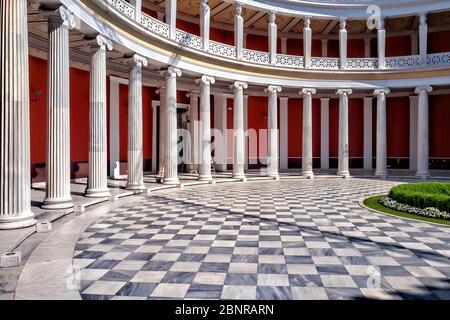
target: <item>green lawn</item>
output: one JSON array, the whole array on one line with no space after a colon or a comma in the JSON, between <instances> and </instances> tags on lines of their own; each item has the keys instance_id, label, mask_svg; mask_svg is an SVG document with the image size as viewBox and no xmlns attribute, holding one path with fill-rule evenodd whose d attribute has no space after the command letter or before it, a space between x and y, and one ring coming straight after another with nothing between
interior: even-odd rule
<instances>
[{"instance_id":1,"label":"green lawn","mask_svg":"<svg viewBox=\"0 0 450 320\"><path fill-rule=\"evenodd\" d=\"M384 213L391 214L396 216L414 219L422 221L431 222L450 226L450 220L446 220L427 217L425 217L396 210L384 206L378 201L385 196L374 196L364 200L364 205L370 208Z\"/></svg>"}]
</instances>

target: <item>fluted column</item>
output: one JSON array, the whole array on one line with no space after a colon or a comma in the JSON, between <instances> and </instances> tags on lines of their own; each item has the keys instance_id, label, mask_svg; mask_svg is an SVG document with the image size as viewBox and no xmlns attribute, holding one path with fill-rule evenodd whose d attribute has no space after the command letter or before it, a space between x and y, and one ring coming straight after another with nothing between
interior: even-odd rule
<instances>
[{"instance_id":1,"label":"fluted column","mask_svg":"<svg viewBox=\"0 0 450 320\"><path fill-rule=\"evenodd\" d=\"M347 66L347 41L348 35L347 37L346 22L346 18L341 18L340 20L339 41L339 45L340 51L339 49L340 55L340 68L344 70Z\"/></svg>"},{"instance_id":2,"label":"fluted column","mask_svg":"<svg viewBox=\"0 0 450 320\"><path fill-rule=\"evenodd\" d=\"M347 177L350 175L349 170L349 140L348 117L348 95L352 93L352 89L340 89L336 91L339 96L339 130L338 153L338 170L337 175Z\"/></svg>"},{"instance_id":3,"label":"fluted column","mask_svg":"<svg viewBox=\"0 0 450 320\"><path fill-rule=\"evenodd\" d=\"M418 94L418 114L417 137L417 170L416 175L420 177L424 178L430 175L429 168L429 130L428 99L428 95L432 90L432 86L423 86L415 88L415 93Z\"/></svg>"},{"instance_id":4,"label":"fluted column","mask_svg":"<svg viewBox=\"0 0 450 320\"><path fill-rule=\"evenodd\" d=\"M169 27L169 35L170 39L175 39L176 35L176 25L177 5L177 0L166 0L168 1L165 1L166 14L165 12L166 22Z\"/></svg>"},{"instance_id":5,"label":"fluted column","mask_svg":"<svg viewBox=\"0 0 450 320\"><path fill-rule=\"evenodd\" d=\"M384 26L384 19L380 18L378 22L377 30L377 34L378 54L379 68L381 69L385 69L385 50L386 36L386 32Z\"/></svg>"},{"instance_id":6,"label":"fluted column","mask_svg":"<svg viewBox=\"0 0 450 320\"><path fill-rule=\"evenodd\" d=\"M376 167L375 176L383 178L387 177L388 174L387 169L387 144L386 121L386 95L390 93L390 90L387 88L382 88L380 89L376 89L373 94L377 96L377 117L376 150Z\"/></svg>"},{"instance_id":7,"label":"fluted column","mask_svg":"<svg viewBox=\"0 0 450 320\"><path fill-rule=\"evenodd\" d=\"M199 167L199 181L208 181L212 180L211 169L211 124L210 119L211 115L210 98L210 86L215 83L215 78L208 76L203 75L197 82L201 86L200 97L200 130L201 128L200 137L201 137L200 148L201 159Z\"/></svg>"},{"instance_id":8,"label":"fluted column","mask_svg":"<svg viewBox=\"0 0 450 320\"><path fill-rule=\"evenodd\" d=\"M74 15L61 5L56 11L44 11L43 13L48 16L48 89L47 112L47 172L46 195L43 203L42 208L47 209L63 209L73 207L73 203L70 190L71 185L70 174L70 96L69 73L69 29L74 27Z\"/></svg>"},{"instance_id":9,"label":"fluted column","mask_svg":"<svg viewBox=\"0 0 450 320\"><path fill-rule=\"evenodd\" d=\"M143 127L142 104L142 67L147 65L147 59L139 55L135 54L128 61L130 69L129 74L128 116L128 159L127 163L128 173L126 189L133 190L142 190L146 189L143 179Z\"/></svg>"},{"instance_id":10,"label":"fluted column","mask_svg":"<svg viewBox=\"0 0 450 320\"><path fill-rule=\"evenodd\" d=\"M0 2L0 77L1 81L0 88L0 171L0 229L7 229L27 227L37 223L31 210L30 187L30 135L29 94L28 44L27 13L27 0L9 0Z\"/></svg>"},{"instance_id":11,"label":"fluted column","mask_svg":"<svg viewBox=\"0 0 450 320\"><path fill-rule=\"evenodd\" d=\"M267 175L270 177L278 178L279 174L278 173L278 128L277 95L283 89L279 86L274 86L270 85L265 90L268 94L268 150Z\"/></svg>"},{"instance_id":12,"label":"fluted column","mask_svg":"<svg viewBox=\"0 0 450 320\"><path fill-rule=\"evenodd\" d=\"M320 143L321 157L321 169L329 169L329 110L330 98L326 97L320 98L321 106L321 133L320 137L321 145Z\"/></svg>"},{"instance_id":13,"label":"fluted column","mask_svg":"<svg viewBox=\"0 0 450 320\"><path fill-rule=\"evenodd\" d=\"M428 64L427 63L427 50L428 52L427 46L428 32L427 17L425 13L421 14L420 13L419 19L420 17L419 34L419 52L421 59L421 63L424 65Z\"/></svg>"},{"instance_id":14,"label":"fluted column","mask_svg":"<svg viewBox=\"0 0 450 320\"><path fill-rule=\"evenodd\" d=\"M158 160L158 177L162 178L164 174L165 144L165 128L166 122L165 118L166 110L165 112L166 94L166 90L165 86L161 86L158 91L160 96L159 119L159 146L158 155L159 153Z\"/></svg>"},{"instance_id":15,"label":"fluted column","mask_svg":"<svg viewBox=\"0 0 450 320\"><path fill-rule=\"evenodd\" d=\"M268 35L269 43L270 64L275 64L277 59L277 33L276 14L273 12L271 12L269 18Z\"/></svg>"},{"instance_id":16,"label":"fluted column","mask_svg":"<svg viewBox=\"0 0 450 320\"><path fill-rule=\"evenodd\" d=\"M177 163L178 165L177 135L177 77L181 76L181 70L170 66L166 71L163 72L166 80L166 100L165 109L166 113L165 116L166 120L165 135L165 160L163 184L179 184Z\"/></svg>"},{"instance_id":17,"label":"fluted column","mask_svg":"<svg viewBox=\"0 0 450 320\"><path fill-rule=\"evenodd\" d=\"M201 36L203 39L203 49L206 51L210 50L209 49L210 27L210 8L208 2L210 0L201 0L200 7L200 32Z\"/></svg>"},{"instance_id":18,"label":"fluted column","mask_svg":"<svg viewBox=\"0 0 450 320\"><path fill-rule=\"evenodd\" d=\"M316 89L310 88L303 88L301 92L299 93L303 95L303 128L302 141L303 139L302 148L302 176L309 178L314 178L313 169L313 165L312 142L312 95L316 93Z\"/></svg>"},{"instance_id":19,"label":"fluted column","mask_svg":"<svg viewBox=\"0 0 450 320\"><path fill-rule=\"evenodd\" d=\"M304 50L304 67L306 68L310 68L311 66L311 61L312 41L312 30L310 26L311 22L311 18L309 17L305 17L304 21L303 36L303 40L304 46L303 44Z\"/></svg>"},{"instance_id":20,"label":"fluted column","mask_svg":"<svg viewBox=\"0 0 450 320\"><path fill-rule=\"evenodd\" d=\"M187 95L190 99L189 114L189 124L190 140L191 144L189 150L189 156L190 162L188 167L190 171L198 170L198 165L199 161L198 157L199 153L199 105L198 101L199 95L198 91L192 91Z\"/></svg>"},{"instance_id":21,"label":"fluted column","mask_svg":"<svg viewBox=\"0 0 450 320\"><path fill-rule=\"evenodd\" d=\"M107 184L107 108L106 85L106 50L112 50L112 42L99 34L94 43L90 44L92 56L91 60L90 85L89 134L89 172L87 188L84 194L88 197L108 197L110 194Z\"/></svg>"},{"instance_id":22,"label":"fluted column","mask_svg":"<svg viewBox=\"0 0 450 320\"><path fill-rule=\"evenodd\" d=\"M244 97L243 90L248 88L248 83L236 81L231 87L234 91L234 106L233 115L234 141L233 148L234 146L233 161L233 178L241 179L245 179L244 166L245 168L245 144L244 121Z\"/></svg>"},{"instance_id":23,"label":"fluted column","mask_svg":"<svg viewBox=\"0 0 450 320\"><path fill-rule=\"evenodd\" d=\"M236 49L236 59L241 59L242 57L242 53L244 37L243 34L244 21L242 15L242 6L240 3L236 3L235 11L234 24L234 42Z\"/></svg>"}]
</instances>

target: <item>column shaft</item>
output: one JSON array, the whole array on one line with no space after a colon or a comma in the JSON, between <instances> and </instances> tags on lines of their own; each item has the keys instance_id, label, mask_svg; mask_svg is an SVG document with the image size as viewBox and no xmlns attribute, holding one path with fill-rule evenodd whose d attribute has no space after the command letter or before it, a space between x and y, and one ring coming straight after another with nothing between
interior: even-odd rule
<instances>
[{"instance_id":1,"label":"column shaft","mask_svg":"<svg viewBox=\"0 0 450 320\"><path fill-rule=\"evenodd\" d=\"M73 207L73 204L70 189L71 185L70 154L70 107L69 62L69 28L74 27L74 17L65 7L61 6L56 11L48 12L48 89L47 116L47 173L46 196L43 203L42 208L47 209L63 209Z\"/></svg>"},{"instance_id":2,"label":"column shaft","mask_svg":"<svg viewBox=\"0 0 450 320\"><path fill-rule=\"evenodd\" d=\"M312 141L312 95L316 93L315 89L308 88L304 88L301 92L303 96L303 115L302 154L302 175L309 178L314 178L313 169Z\"/></svg>"},{"instance_id":3,"label":"column shaft","mask_svg":"<svg viewBox=\"0 0 450 320\"><path fill-rule=\"evenodd\" d=\"M268 97L268 148L267 175L270 177L278 178L278 132L277 99L277 93L281 91L281 87L277 86L269 86L266 90L269 96Z\"/></svg>"},{"instance_id":4,"label":"column shaft","mask_svg":"<svg viewBox=\"0 0 450 320\"><path fill-rule=\"evenodd\" d=\"M210 27L210 8L208 4L208 0L201 0L200 9L200 25L201 35L203 39L203 49L206 51L210 50L209 49Z\"/></svg>"},{"instance_id":5,"label":"column shaft","mask_svg":"<svg viewBox=\"0 0 450 320\"><path fill-rule=\"evenodd\" d=\"M235 82L233 86L234 88L234 103L233 118L234 138L233 169L233 178L241 179L245 179L244 166L245 168L245 144L244 121L244 97L243 90L248 87L247 83L241 82Z\"/></svg>"},{"instance_id":6,"label":"column shaft","mask_svg":"<svg viewBox=\"0 0 450 320\"><path fill-rule=\"evenodd\" d=\"M288 101L289 97L280 97L280 152L280 169L288 169Z\"/></svg>"},{"instance_id":7,"label":"column shaft","mask_svg":"<svg viewBox=\"0 0 450 320\"><path fill-rule=\"evenodd\" d=\"M381 19L379 27L377 31L378 56L379 68L380 69L384 69L385 67L385 50L386 36L386 32L384 28L384 20Z\"/></svg>"},{"instance_id":8,"label":"column shaft","mask_svg":"<svg viewBox=\"0 0 450 320\"><path fill-rule=\"evenodd\" d=\"M341 69L345 69L347 66L347 39L346 20L341 18L340 23L339 38L340 66Z\"/></svg>"},{"instance_id":9,"label":"column shaft","mask_svg":"<svg viewBox=\"0 0 450 320\"><path fill-rule=\"evenodd\" d=\"M165 13L166 18L166 22L169 26L169 37L174 40L176 37L176 25L177 5L177 0L167 0L165 3L166 11L166 15Z\"/></svg>"},{"instance_id":10,"label":"column shaft","mask_svg":"<svg viewBox=\"0 0 450 320\"><path fill-rule=\"evenodd\" d=\"M159 114L159 137L158 160L158 176L162 178L164 174L165 146L165 128L166 122L165 118L166 114L165 108L166 98L166 90L164 86L161 86L159 90L160 99Z\"/></svg>"},{"instance_id":11,"label":"column shaft","mask_svg":"<svg viewBox=\"0 0 450 320\"><path fill-rule=\"evenodd\" d=\"M321 104L321 169L329 169L329 104L330 98L320 98Z\"/></svg>"},{"instance_id":12,"label":"column shaft","mask_svg":"<svg viewBox=\"0 0 450 320\"><path fill-rule=\"evenodd\" d=\"M188 167L190 171L198 170L199 159L198 154L199 156L199 107L198 100L199 96L197 92L192 91L189 95L190 100L189 115L190 123L189 121L190 142L189 155L190 163Z\"/></svg>"},{"instance_id":13,"label":"column shaft","mask_svg":"<svg viewBox=\"0 0 450 320\"><path fill-rule=\"evenodd\" d=\"M421 14L420 16L419 37L419 52L421 59L422 64L425 65L427 64L427 44L428 34L427 17L425 14Z\"/></svg>"},{"instance_id":14,"label":"column shaft","mask_svg":"<svg viewBox=\"0 0 450 320\"><path fill-rule=\"evenodd\" d=\"M244 23L242 15L242 6L240 3L236 3L234 22L234 42L236 49L236 59L241 59L242 57L243 42L244 40L243 32Z\"/></svg>"},{"instance_id":15,"label":"column shaft","mask_svg":"<svg viewBox=\"0 0 450 320\"><path fill-rule=\"evenodd\" d=\"M89 133L89 172L88 183L86 191L86 196L91 197L106 197L110 195L107 184L107 108L106 85L106 49L112 49L112 44L102 36L97 36L96 43L91 45L92 56L90 77L90 98L89 121L90 126Z\"/></svg>"},{"instance_id":16,"label":"column shaft","mask_svg":"<svg viewBox=\"0 0 450 320\"><path fill-rule=\"evenodd\" d=\"M373 159L372 152L372 109L373 97L364 97L364 141L363 146L364 144L364 153L363 168L368 170L373 168L372 162L372 157Z\"/></svg>"},{"instance_id":17,"label":"column shaft","mask_svg":"<svg viewBox=\"0 0 450 320\"><path fill-rule=\"evenodd\" d=\"M310 68L311 66L311 58L312 38L312 31L310 25L311 21L309 17L306 17L304 20L303 38L304 44L304 67L306 68Z\"/></svg>"},{"instance_id":18,"label":"column shaft","mask_svg":"<svg viewBox=\"0 0 450 320\"><path fill-rule=\"evenodd\" d=\"M227 128L227 99L226 94L220 93L218 94L214 94L214 127L215 131L214 138L214 148L215 158L216 170L224 172L227 171L227 138L228 133Z\"/></svg>"},{"instance_id":19,"label":"column shaft","mask_svg":"<svg viewBox=\"0 0 450 320\"><path fill-rule=\"evenodd\" d=\"M377 123L376 156L376 168L375 175L383 178L387 176L387 150L386 117L386 96L389 92L389 89L377 89L374 93L377 97Z\"/></svg>"},{"instance_id":20,"label":"column shaft","mask_svg":"<svg viewBox=\"0 0 450 320\"><path fill-rule=\"evenodd\" d=\"M348 116L348 94L351 94L352 90L350 89L340 89L336 92L339 96L339 131L338 154L339 157L338 162L338 170L337 175L345 177L349 177L349 145Z\"/></svg>"},{"instance_id":21,"label":"column shaft","mask_svg":"<svg viewBox=\"0 0 450 320\"><path fill-rule=\"evenodd\" d=\"M29 89L27 8L27 0L0 1L0 77L1 81L0 90L0 122L0 229L11 229L31 226L36 223L31 208L30 184L31 180L30 173L30 140Z\"/></svg>"},{"instance_id":22,"label":"column shaft","mask_svg":"<svg viewBox=\"0 0 450 320\"><path fill-rule=\"evenodd\" d=\"M269 33L268 37L269 41L269 46L270 62L271 64L275 64L277 59L277 29L276 18L276 14L272 12L269 17L269 25L268 29Z\"/></svg>"},{"instance_id":23,"label":"column shaft","mask_svg":"<svg viewBox=\"0 0 450 320\"><path fill-rule=\"evenodd\" d=\"M432 91L432 86L424 86L422 87L418 87L415 91L418 95L418 114L417 137L417 170L416 175L420 177L424 178L430 175L429 168L429 129L428 124L429 118L428 111L428 93Z\"/></svg>"}]
</instances>

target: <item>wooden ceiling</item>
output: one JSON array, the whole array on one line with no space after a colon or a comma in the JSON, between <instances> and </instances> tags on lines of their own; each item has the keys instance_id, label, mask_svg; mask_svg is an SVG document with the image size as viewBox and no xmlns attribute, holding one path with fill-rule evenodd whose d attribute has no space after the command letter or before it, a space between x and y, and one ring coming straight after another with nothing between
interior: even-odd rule
<instances>
[{"instance_id":1,"label":"wooden ceiling","mask_svg":"<svg viewBox=\"0 0 450 320\"><path fill-rule=\"evenodd\" d=\"M209 0L209 5L211 9L211 17L212 21L233 25L234 21L234 4L220 0ZM419 21L415 16L385 19L385 27L387 32L400 32L418 28ZM244 7L243 10L243 15L245 27L251 29L267 29L268 18L268 14ZM299 18L284 16L278 16L277 21L278 29L284 32L300 32L303 28L303 20ZM339 29L339 25L338 21L313 19L311 22L311 26L313 33L320 34L324 33L329 34L336 34ZM177 0L177 9L178 11L191 16L198 17L199 15L200 0ZM428 23L430 27L450 26L450 12L442 12L440 13L432 13L428 15ZM347 22L347 29L349 33L358 33L371 32L367 29L365 20L352 20ZM165 4L165 0L142 0L164 8Z\"/></svg>"}]
</instances>

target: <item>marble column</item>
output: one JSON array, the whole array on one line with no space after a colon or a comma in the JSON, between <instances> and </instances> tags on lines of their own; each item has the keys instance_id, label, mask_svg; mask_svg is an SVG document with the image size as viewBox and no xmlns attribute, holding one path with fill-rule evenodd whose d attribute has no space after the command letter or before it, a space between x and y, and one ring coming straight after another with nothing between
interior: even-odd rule
<instances>
[{"instance_id":1,"label":"marble column","mask_svg":"<svg viewBox=\"0 0 450 320\"><path fill-rule=\"evenodd\" d=\"M280 169L287 170L288 168L288 103L289 97L279 97L280 103L280 137L279 141L280 147L279 154L280 152Z\"/></svg>"},{"instance_id":2,"label":"marble column","mask_svg":"<svg viewBox=\"0 0 450 320\"><path fill-rule=\"evenodd\" d=\"M303 97L303 112L302 151L302 176L309 178L314 178L313 169L313 165L312 142L312 95L316 94L316 89L310 88L303 88L300 93Z\"/></svg>"},{"instance_id":3,"label":"marble column","mask_svg":"<svg viewBox=\"0 0 450 320\"><path fill-rule=\"evenodd\" d=\"M386 121L386 97L391 91L387 88L382 88L380 89L376 89L373 94L377 96L377 122L376 145L376 165L375 176L383 178L387 177L388 174L387 169L387 144Z\"/></svg>"},{"instance_id":4,"label":"marble column","mask_svg":"<svg viewBox=\"0 0 450 320\"><path fill-rule=\"evenodd\" d=\"M177 0L166 0L165 3L166 13L165 11L166 23L168 24L169 28L169 38L173 40L176 38L176 25L177 5Z\"/></svg>"},{"instance_id":5,"label":"marble column","mask_svg":"<svg viewBox=\"0 0 450 320\"><path fill-rule=\"evenodd\" d=\"M69 29L74 28L75 22L73 14L61 5L59 8L53 11L42 11L44 15L48 15L48 87L47 110L47 169L46 196L42 205L42 209L65 209L73 207L73 203L70 189L71 185L70 152L70 112L69 55Z\"/></svg>"},{"instance_id":6,"label":"marble column","mask_svg":"<svg viewBox=\"0 0 450 320\"><path fill-rule=\"evenodd\" d=\"M240 59L242 58L242 54L244 37L244 31L243 29L244 25L244 21L242 15L242 6L241 4L237 2L236 5L235 9L234 24L234 42L236 49L236 59Z\"/></svg>"},{"instance_id":7,"label":"marble column","mask_svg":"<svg viewBox=\"0 0 450 320\"><path fill-rule=\"evenodd\" d=\"M166 122L165 117L166 113L165 109L166 97L166 90L165 86L161 86L158 91L160 96L159 117L159 137L158 160L158 178L162 178L164 174L165 144L165 130Z\"/></svg>"},{"instance_id":8,"label":"marble column","mask_svg":"<svg viewBox=\"0 0 450 320\"><path fill-rule=\"evenodd\" d=\"M421 63L424 65L428 64L427 63L427 50L428 52L427 46L428 32L427 17L425 13L424 14L420 14L419 19L420 17L419 34L419 52L421 59Z\"/></svg>"},{"instance_id":9,"label":"marble column","mask_svg":"<svg viewBox=\"0 0 450 320\"><path fill-rule=\"evenodd\" d=\"M337 175L344 177L348 177L350 175L349 170L349 138L348 115L348 96L352 93L352 89L340 89L336 92L339 96L339 128L338 151L338 170Z\"/></svg>"},{"instance_id":10,"label":"marble column","mask_svg":"<svg viewBox=\"0 0 450 320\"><path fill-rule=\"evenodd\" d=\"M270 64L275 64L277 59L277 33L276 14L272 11L269 16L268 35L269 42L269 46Z\"/></svg>"},{"instance_id":11,"label":"marble column","mask_svg":"<svg viewBox=\"0 0 450 320\"><path fill-rule=\"evenodd\" d=\"M277 95L283 89L279 86L274 86L270 85L265 90L268 94L268 147L267 176L275 178L278 178L279 174L278 173L278 123L277 100Z\"/></svg>"},{"instance_id":12,"label":"marble column","mask_svg":"<svg viewBox=\"0 0 450 320\"><path fill-rule=\"evenodd\" d=\"M312 41L312 30L310 26L311 22L311 18L309 17L305 17L304 21L303 36L304 57L304 67L306 68L310 68L311 66L311 61Z\"/></svg>"},{"instance_id":13,"label":"marble column","mask_svg":"<svg viewBox=\"0 0 450 320\"><path fill-rule=\"evenodd\" d=\"M1 81L0 90L0 102L1 108L0 117L0 183L1 187L0 198L0 229L9 229L27 227L34 225L36 221L31 210L30 181L30 126L29 103L29 78L28 55L27 0L11 0L0 3L0 77Z\"/></svg>"},{"instance_id":14,"label":"marble column","mask_svg":"<svg viewBox=\"0 0 450 320\"><path fill-rule=\"evenodd\" d=\"M363 104L364 112L364 128L363 126L364 132L364 136L363 141L364 151L363 168L366 170L370 170L373 168L372 141L372 134L373 136L372 129L373 124L372 121L373 97L364 97L364 106Z\"/></svg>"},{"instance_id":15,"label":"marble column","mask_svg":"<svg viewBox=\"0 0 450 320\"><path fill-rule=\"evenodd\" d=\"M200 7L200 34L203 39L203 50L207 51L209 50L210 28L210 14L211 16L210 8L208 2L210 0L201 0Z\"/></svg>"},{"instance_id":16,"label":"marble column","mask_svg":"<svg viewBox=\"0 0 450 320\"><path fill-rule=\"evenodd\" d=\"M288 41L287 37L282 37L280 38L281 40L281 54L287 54L287 39Z\"/></svg>"},{"instance_id":17,"label":"marble column","mask_svg":"<svg viewBox=\"0 0 450 320\"><path fill-rule=\"evenodd\" d=\"M147 59L139 55L135 54L128 61L130 69L129 76L128 114L128 159L127 164L128 172L126 189L131 190L142 190L146 189L143 179L143 126L142 103L142 67L147 66Z\"/></svg>"},{"instance_id":18,"label":"marble column","mask_svg":"<svg viewBox=\"0 0 450 320\"><path fill-rule=\"evenodd\" d=\"M199 168L199 181L212 181L211 168L211 124L210 120L211 116L211 110L210 101L211 97L210 92L210 86L215 83L215 78L209 76L203 75L197 82L201 85L200 98L200 126L201 130L200 137L201 135L200 152L201 156Z\"/></svg>"},{"instance_id":19,"label":"marble column","mask_svg":"<svg viewBox=\"0 0 450 320\"><path fill-rule=\"evenodd\" d=\"M418 131L417 133L418 123L418 95L412 95L408 97L410 101L409 106L410 119L409 124L410 122L409 149L409 169L412 171L417 171L417 137Z\"/></svg>"},{"instance_id":20,"label":"marble column","mask_svg":"<svg viewBox=\"0 0 450 320\"><path fill-rule=\"evenodd\" d=\"M142 8L142 0L130 0L130 4L135 8L134 12L134 16L135 20L139 22L139 24L141 20Z\"/></svg>"},{"instance_id":21,"label":"marble column","mask_svg":"<svg viewBox=\"0 0 450 320\"><path fill-rule=\"evenodd\" d=\"M346 22L346 18L341 18L340 20L339 41L340 63L340 68L344 70L347 66L347 41L348 35L347 37Z\"/></svg>"},{"instance_id":22,"label":"marble column","mask_svg":"<svg viewBox=\"0 0 450 320\"><path fill-rule=\"evenodd\" d=\"M234 89L234 106L233 115L234 141L233 148L234 146L233 161L233 170L232 177L238 179L245 179L244 166L245 168L245 144L244 121L244 97L243 90L248 88L248 84L246 82L242 82L236 81L231 87L231 89Z\"/></svg>"},{"instance_id":23,"label":"marble column","mask_svg":"<svg viewBox=\"0 0 450 320\"><path fill-rule=\"evenodd\" d=\"M326 97L322 97L324 98L320 98L321 104L321 149L321 169L329 169L329 108L330 98Z\"/></svg>"},{"instance_id":24,"label":"marble column","mask_svg":"<svg viewBox=\"0 0 450 320\"><path fill-rule=\"evenodd\" d=\"M189 126L190 140L191 144L189 150L189 156L190 162L188 168L190 172L198 170L199 156L198 158L199 152L199 105L198 101L199 97L199 93L196 91L192 91L187 95L190 99L189 114Z\"/></svg>"},{"instance_id":25,"label":"marble column","mask_svg":"<svg viewBox=\"0 0 450 320\"><path fill-rule=\"evenodd\" d=\"M365 37L367 38L364 38L364 57L366 58L370 58L371 56L371 40L373 39Z\"/></svg>"},{"instance_id":26,"label":"marble column","mask_svg":"<svg viewBox=\"0 0 450 320\"><path fill-rule=\"evenodd\" d=\"M415 93L418 94L418 114L417 137L417 170L416 175L420 177L424 178L430 175L429 168L429 134L428 95L432 90L432 86L422 86L415 89Z\"/></svg>"},{"instance_id":27,"label":"marble column","mask_svg":"<svg viewBox=\"0 0 450 320\"><path fill-rule=\"evenodd\" d=\"M106 50L112 50L112 42L99 34L93 43L90 44L92 57L91 60L90 83L90 96L89 119L90 130L89 131L89 172L87 188L84 194L88 197L108 197L110 194L107 184L107 110L106 83Z\"/></svg>"},{"instance_id":28,"label":"marble column","mask_svg":"<svg viewBox=\"0 0 450 320\"><path fill-rule=\"evenodd\" d=\"M166 121L165 132L165 156L164 173L163 184L179 184L178 171L178 166L177 131L177 77L181 76L182 73L180 69L174 67L170 67L165 71L163 73L166 80L166 92L165 117Z\"/></svg>"},{"instance_id":29,"label":"marble column","mask_svg":"<svg viewBox=\"0 0 450 320\"><path fill-rule=\"evenodd\" d=\"M322 39L321 41L321 45L322 51L321 49L322 55L322 57L327 57L328 55L328 39Z\"/></svg>"},{"instance_id":30,"label":"marble column","mask_svg":"<svg viewBox=\"0 0 450 320\"><path fill-rule=\"evenodd\" d=\"M379 69L385 69L385 50L386 36L386 32L384 26L384 19L380 18L378 22L377 30L378 60L379 65Z\"/></svg>"}]
</instances>

